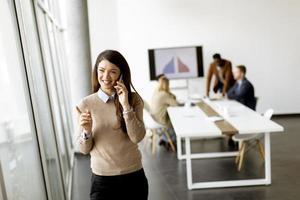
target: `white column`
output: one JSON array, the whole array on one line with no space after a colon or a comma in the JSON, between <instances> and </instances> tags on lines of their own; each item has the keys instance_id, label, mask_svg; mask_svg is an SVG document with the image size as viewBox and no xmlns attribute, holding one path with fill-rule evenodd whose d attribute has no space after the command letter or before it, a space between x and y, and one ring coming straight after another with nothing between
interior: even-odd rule
<instances>
[{"instance_id":1,"label":"white column","mask_svg":"<svg viewBox=\"0 0 300 200\"><path fill-rule=\"evenodd\" d=\"M73 114L74 130L78 129L77 128L77 114L73 108L79 103L82 98L92 93L91 80L92 62L90 52L89 28L88 23L88 19L87 0L69 0L63 2L62 15L66 17L62 19L64 25L63 25L66 29L64 36L65 43L66 49L66 57L68 68L70 82L71 98L70 102L73 110Z\"/></svg>"}]
</instances>

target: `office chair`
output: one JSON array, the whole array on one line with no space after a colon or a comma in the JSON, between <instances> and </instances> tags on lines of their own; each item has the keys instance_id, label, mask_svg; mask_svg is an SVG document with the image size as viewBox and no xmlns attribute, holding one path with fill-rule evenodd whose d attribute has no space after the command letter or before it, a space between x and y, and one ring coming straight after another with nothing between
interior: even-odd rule
<instances>
[{"instance_id":1,"label":"office chair","mask_svg":"<svg viewBox=\"0 0 300 200\"><path fill-rule=\"evenodd\" d=\"M175 152L176 151L175 146L165 126L158 123L154 120L150 113L150 106L144 99L144 111L143 118L146 130L147 130L144 146L145 147L147 143L147 139L151 139L152 141L152 154L154 155L156 151L157 142L158 130L161 129L163 134L166 136L173 152Z\"/></svg>"},{"instance_id":2,"label":"office chair","mask_svg":"<svg viewBox=\"0 0 300 200\"><path fill-rule=\"evenodd\" d=\"M265 158L264 149L262 144L261 144L260 140L263 136L262 132L258 134L240 134L234 135L232 139L240 144L239 152L237 156L235 161L237 165L238 169L238 171L240 171L242 167L245 153L251 149L253 147L257 147L259 151L260 155L263 161ZM268 109L263 115L265 118L270 119L271 119L272 115L273 115L274 111L273 109ZM246 150L246 146L248 146L247 148Z\"/></svg>"}]
</instances>

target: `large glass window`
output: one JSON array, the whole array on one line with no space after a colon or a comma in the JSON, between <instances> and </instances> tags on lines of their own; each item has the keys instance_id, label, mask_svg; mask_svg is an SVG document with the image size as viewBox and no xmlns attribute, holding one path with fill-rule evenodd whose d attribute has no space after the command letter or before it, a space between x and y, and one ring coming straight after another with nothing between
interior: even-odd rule
<instances>
[{"instance_id":1,"label":"large glass window","mask_svg":"<svg viewBox=\"0 0 300 200\"><path fill-rule=\"evenodd\" d=\"M0 0L0 17L1 27L5 27L0 33L0 87L1 91L0 106L1 113L0 118L0 151L1 155L0 170L0 199L6 198L11 199L37 199L41 200L45 199L62 200L67 198L70 186L73 150L72 141L73 126L72 126L69 89L63 38L64 29L60 25L59 1L49 0L24 1L20 0L11 1L7 0Z\"/></svg>"},{"instance_id":2,"label":"large glass window","mask_svg":"<svg viewBox=\"0 0 300 200\"><path fill-rule=\"evenodd\" d=\"M43 176L39 151L34 124L31 112L32 109L29 96L22 53L20 44L20 40L16 23L16 17L14 11L14 5L9 3L13 1L0 0L0 21L1 27L6 27L0 31L0 91L1 95L0 102L0 147L1 163L0 171L1 169L0 183L4 189L3 192L8 199L17 200L46 199L45 182Z\"/></svg>"},{"instance_id":3,"label":"large glass window","mask_svg":"<svg viewBox=\"0 0 300 200\"><path fill-rule=\"evenodd\" d=\"M71 164L70 161L71 149L69 145L68 137L69 131L67 121L65 114L67 111L63 97L65 95L63 91L61 80L57 68L61 67L57 54L54 41L53 34L53 24L48 18L42 11L43 10L38 9L37 12L39 24L39 28L42 46L45 67L47 80L49 91L52 112L54 123L55 131L57 139L59 154L61 162L62 173L63 175L65 186L67 189L70 173Z\"/></svg>"},{"instance_id":4,"label":"large glass window","mask_svg":"<svg viewBox=\"0 0 300 200\"><path fill-rule=\"evenodd\" d=\"M37 27L35 4L36 1L24 1L16 0L18 21L20 22L20 29L25 60L26 62L26 69L28 73L30 89L30 92L34 107L34 114L36 121L37 130L41 152L41 154L47 189L50 199L60 200L65 199L67 195L66 188L64 185L64 163L61 158L61 152L65 152L65 149L60 148L61 141L58 134L57 134L61 128L61 121L54 116L57 116L57 112L52 105L56 105L54 102L57 97L49 89L50 82L45 69L45 57L52 57L49 55L43 55L40 40L41 36L39 34Z\"/></svg>"}]
</instances>

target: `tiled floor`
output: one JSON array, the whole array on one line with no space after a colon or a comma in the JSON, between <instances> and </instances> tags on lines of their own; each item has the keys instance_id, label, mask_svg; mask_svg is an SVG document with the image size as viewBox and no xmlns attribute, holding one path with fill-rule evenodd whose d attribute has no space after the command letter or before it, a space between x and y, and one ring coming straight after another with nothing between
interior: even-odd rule
<instances>
[{"instance_id":1,"label":"tiled floor","mask_svg":"<svg viewBox=\"0 0 300 200\"><path fill-rule=\"evenodd\" d=\"M140 148L143 153L143 162L150 187L149 200L199 200L203 199L208 200L212 199L215 200L267 200L295 200L300 199L300 120L300 116L279 117L274 119L286 128L284 134L273 134L271 138L272 152L272 186L245 187L235 188L213 189L197 190L189 191L186 186L186 172L185 161L178 161L175 153L167 151L163 148L159 148L157 153L154 157L150 151L150 146L144 147L142 143ZM256 151L250 151L246 156L245 165L241 172L237 172L235 166L233 158L199 160L193 161L193 167L194 181L228 179L255 178L264 176L264 165ZM76 155L75 161L72 200L89 200L89 195L90 177L89 156ZM213 140L197 141L192 142L193 151L208 151L227 150L226 142L218 139Z\"/></svg>"}]
</instances>

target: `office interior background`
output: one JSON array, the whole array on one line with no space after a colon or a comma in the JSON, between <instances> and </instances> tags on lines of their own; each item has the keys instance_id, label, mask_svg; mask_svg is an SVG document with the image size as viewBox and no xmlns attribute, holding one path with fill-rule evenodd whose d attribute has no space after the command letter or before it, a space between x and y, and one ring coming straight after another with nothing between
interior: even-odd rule
<instances>
[{"instance_id":1,"label":"office interior background","mask_svg":"<svg viewBox=\"0 0 300 200\"><path fill-rule=\"evenodd\" d=\"M145 100L150 101L152 93L157 83L150 80L148 49L169 47L192 46L202 46L204 70L206 75L213 54L217 52L231 60L233 66L243 64L247 66L247 77L253 84L258 97L257 112L262 113L269 108L274 108L276 121L285 127L284 134L273 135L272 163L273 183L269 186L200 190L189 191L186 187L185 172L183 161L177 161L176 154L159 149L155 156L141 144L145 169L149 182L149 199L159 200L172 199L258 199L299 199L300 175L298 169L300 165L299 155L300 105L299 73L300 19L300 1L294 0L281 1L277 0L252 1L242 0L160 0L25 0L0 0L0 65L1 112L0 119L0 199L36 199L41 200L88 199L90 173L88 156L80 155L74 142L77 125L75 107L83 97L91 94L91 70L98 54L105 49L115 49L121 52L127 60L131 69L133 83L140 94ZM185 80L171 80L171 90L181 102L187 101L191 95L205 95L206 78L203 77ZM183 183L172 186L172 176L177 176ZM171 171L175 164L178 171Z\"/></svg>"}]
</instances>

